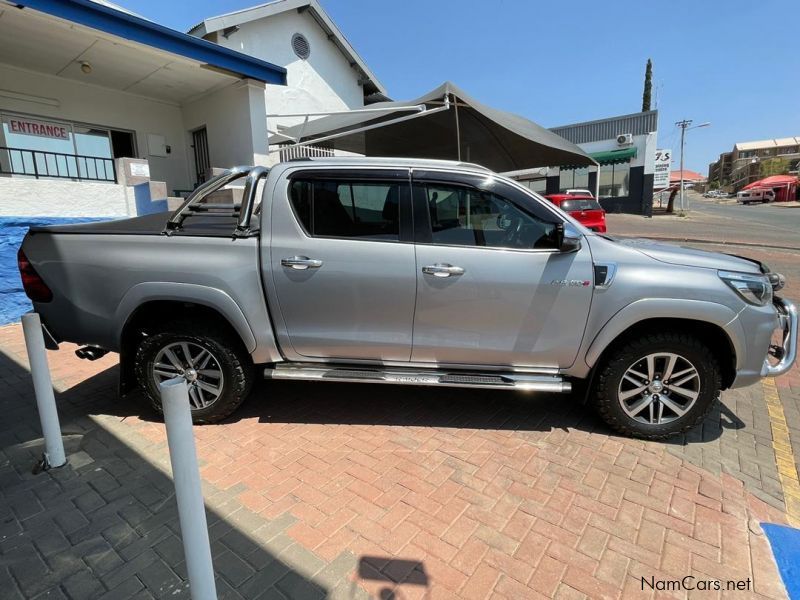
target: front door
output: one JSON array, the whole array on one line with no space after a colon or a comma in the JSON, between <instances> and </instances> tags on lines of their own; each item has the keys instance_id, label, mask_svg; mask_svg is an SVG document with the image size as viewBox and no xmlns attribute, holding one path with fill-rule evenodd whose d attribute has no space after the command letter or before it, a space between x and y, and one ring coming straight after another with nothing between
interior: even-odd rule
<instances>
[{"instance_id":1,"label":"front door","mask_svg":"<svg viewBox=\"0 0 800 600\"><path fill-rule=\"evenodd\" d=\"M409 174L407 170L323 170L305 169L290 175L288 182L278 184L273 197L271 217L271 271L281 320L275 324L281 344L288 358L296 360L306 359L392 361L410 360L416 283L414 248L412 236Z\"/></svg>"},{"instance_id":2,"label":"front door","mask_svg":"<svg viewBox=\"0 0 800 600\"><path fill-rule=\"evenodd\" d=\"M194 153L196 176L196 185L198 185L206 180L210 165L207 131L206 127L202 127L192 132L192 145Z\"/></svg>"},{"instance_id":3,"label":"front door","mask_svg":"<svg viewBox=\"0 0 800 600\"><path fill-rule=\"evenodd\" d=\"M592 261L587 244L576 252L564 253L555 248L557 215L517 188L494 178L415 172L413 195L417 246L417 292L412 361L456 365L536 367L567 367L574 362L584 331L592 296Z\"/></svg>"}]
</instances>

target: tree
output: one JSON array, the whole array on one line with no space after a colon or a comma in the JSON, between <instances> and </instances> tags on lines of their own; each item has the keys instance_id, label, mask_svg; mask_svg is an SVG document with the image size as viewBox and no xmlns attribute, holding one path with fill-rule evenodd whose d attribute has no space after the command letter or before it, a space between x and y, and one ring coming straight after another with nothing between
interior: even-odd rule
<instances>
[{"instance_id":1,"label":"tree","mask_svg":"<svg viewBox=\"0 0 800 600\"><path fill-rule=\"evenodd\" d=\"M648 58L646 66L642 104L642 113L651 110L652 75L652 61Z\"/></svg>"},{"instance_id":2,"label":"tree","mask_svg":"<svg viewBox=\"0 0 800 600\"><path fill-rule=\"evenodd\" d=\"M674 202L676 197L678 193L678 187L675 187L671 190L666 211L669 215L674 213Z\"/></svg>"},{"instance_id":3,"label":"tree","mask_svg":"<svg viewBox=\"0 0 800 600\"><path fill-rule=\"evenodd\" d=\"M770 158L772 159L762 160L760 164L760 169L759 176L763 178L776 175L783 175L788 174L790 167L790 163L788 159L780 158Z\"/></svg>"}]
</instances>

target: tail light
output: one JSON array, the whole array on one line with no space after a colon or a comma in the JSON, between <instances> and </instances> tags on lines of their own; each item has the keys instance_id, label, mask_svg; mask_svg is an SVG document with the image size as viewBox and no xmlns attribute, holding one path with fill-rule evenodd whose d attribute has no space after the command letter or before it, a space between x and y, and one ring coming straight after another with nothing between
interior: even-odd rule
<instances>
[{"instance_id":1,"label":"tail light","mask_svg":"<svg viewBox=\"0 0 800 600\"><path fill-rule=\"evenodd\" d=\"M36 271L21 248L18 252L18 265L24 290L27 296L34 302L46 303L51 301L53 297L52 291L50 289Z\"/></svg>"}]
</instances>

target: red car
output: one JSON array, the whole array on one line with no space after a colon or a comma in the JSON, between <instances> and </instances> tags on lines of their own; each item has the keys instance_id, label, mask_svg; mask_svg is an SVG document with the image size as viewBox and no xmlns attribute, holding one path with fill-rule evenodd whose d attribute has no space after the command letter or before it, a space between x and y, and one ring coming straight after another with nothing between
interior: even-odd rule
<instances>
[{"instance_id":1,"label":"red car","mask_svg":"<svg viewBox=\"0 0 800 600\"><path fill-rule=\"evenodd\" d=\"M605 211L594 197L590 195L560 194L551 194L544 197L550 201L588 228L594 231L604 233L607 231L606 226Z\"/></svg>"}]
</instances>

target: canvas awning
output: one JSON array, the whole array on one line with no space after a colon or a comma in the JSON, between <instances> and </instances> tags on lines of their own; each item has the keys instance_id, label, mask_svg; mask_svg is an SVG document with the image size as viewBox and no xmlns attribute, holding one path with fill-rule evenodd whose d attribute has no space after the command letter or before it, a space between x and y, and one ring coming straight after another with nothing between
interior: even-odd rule
<instances>
[{"instance_id":1,"label":"canvas awning","mask_svg":"<svg viewBox=\"0 0 800 600\"><path fill-rule=\"evenodd\" d=\"M386 112L358 112L334 114L281 130L270 138L270 143L322 141L336 149L367 155L459 160L481 164L495 171L502 172L548 166L572 165L583 166L597 165L596 161L577 146L554 133L521 116L493 108L478 102L452 83L447 82L416 100L400 102L382 102L369 105L369 109L385 108ZM416 105L424 106L424 111L416 113L407 110ZM367 130L362 128L376 126Z\"/></svg>"},{"instance_id":2,"label":"canvas awning","mask_svg":"<svg viewBox=\"0 0 800 600\"><path fill-rule=\"evenodd\" d=\"M601 165L621 164L629 161L637 155L637 149L634 147L629 148L606 151L592 153L591 156Z\"/></svg>"}]
</instances>

